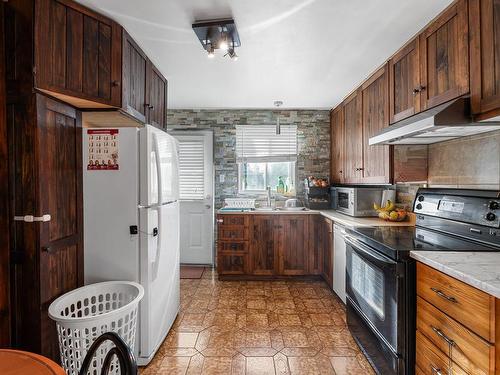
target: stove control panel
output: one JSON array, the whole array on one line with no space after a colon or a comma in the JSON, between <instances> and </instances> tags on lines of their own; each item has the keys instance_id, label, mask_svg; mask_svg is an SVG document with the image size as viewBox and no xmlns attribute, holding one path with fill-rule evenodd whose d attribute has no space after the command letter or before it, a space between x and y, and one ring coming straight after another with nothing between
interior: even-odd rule
<instances>
[{"instance_id":1,"label":"stove control panel","mask_svg":"<svg viewBox=\"0 0 500 375\"><path fill-rule=\"evenodd\" d=\"M413 210L416 214L426 215L471 224L489 227L490 228L500 228L500 198L497 192L479 191L470 191L456 190L455 195L453 190L449 189L444 190L438 189L420 189L415 199Z\"/></svg>"}]
</instances>

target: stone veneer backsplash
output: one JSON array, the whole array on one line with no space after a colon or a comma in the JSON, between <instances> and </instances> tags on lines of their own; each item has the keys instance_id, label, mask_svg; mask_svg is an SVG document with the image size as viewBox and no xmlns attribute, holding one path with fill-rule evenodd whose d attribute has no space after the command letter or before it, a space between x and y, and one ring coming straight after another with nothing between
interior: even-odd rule
<instances>
[{"instance_id":1,"label":"stone veneer backsplash","mask_svg":"<svg viewBox=\"0 0 500 375\"><path fill-rule=\"evenodd\" d=\"M225 198L238 196L238 184L237 167L235 151L235 125L272 125L276 124L277 111L269 110L207 110L176 109L168 111L167 123L170 130L212 130L214 135L215 197L215 208L221 208ZM296 183L297 197L302 200L304 195L302 181L308 176L328 177L330 168L330 129L329 110L283 110L279 112L281 125L296 125L298 136L298 154ZM222 173L226 176L222 184L219 177Z\"/></svg>"}]
</instances>

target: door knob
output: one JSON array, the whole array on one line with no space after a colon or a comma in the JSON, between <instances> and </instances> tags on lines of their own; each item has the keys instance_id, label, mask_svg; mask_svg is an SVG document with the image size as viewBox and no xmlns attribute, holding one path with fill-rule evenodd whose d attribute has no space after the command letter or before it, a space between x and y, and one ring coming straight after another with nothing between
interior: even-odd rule
<instances>
[{"instance_id":1,"label":"door knob","mask_svg":"<svg viewBox=\"0 0 500 375\"><path fill-rule=\"evenodd\" d=\"M207 205L209 204L205 205L206 210L207 209L210 209L211 207L211 205Z\"/></svg>"}]
</instances>

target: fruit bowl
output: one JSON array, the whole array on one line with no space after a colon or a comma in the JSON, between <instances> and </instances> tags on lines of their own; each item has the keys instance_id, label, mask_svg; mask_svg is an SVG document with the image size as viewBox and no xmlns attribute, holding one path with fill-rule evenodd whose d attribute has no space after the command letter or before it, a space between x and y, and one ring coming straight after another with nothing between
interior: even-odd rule
<instances>
[{"instance_id":1,"label":"fruit bowl","mask_svg":"<svg viewBox=\"0 0 500 375\"><path fill-rule=\"evenodd\" d=\"M374 203L374 208L378 213L378 217L386 221L395 222L401 222L406 220L408 216L408 212L404 209L400 208L396 208L395 204L390 200L388 200L385 206L382 207Z\"/></svg>"}]
</instances>

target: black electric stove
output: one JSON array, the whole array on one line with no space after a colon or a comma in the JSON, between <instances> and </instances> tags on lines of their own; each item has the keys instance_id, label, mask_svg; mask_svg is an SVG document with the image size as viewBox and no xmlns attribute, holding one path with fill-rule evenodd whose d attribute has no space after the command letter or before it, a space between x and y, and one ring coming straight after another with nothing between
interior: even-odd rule
<instances>
[{"instance_id":1,"label":"black electric stove","mask_svg":"<svg viewBox=\"0 0 500 375\"><path fill-rule=\"evenodd\" d=\"M419 189L412 209L416 216L416 227L359 227L346 229L346 271L347 317L348 326L351 332L377 373L385 375L411 375L415 373L416 275L415 261L410 257L410 251L500 251L500 191L492 191L441 189Z\"/></svg>"}]
</instances>

